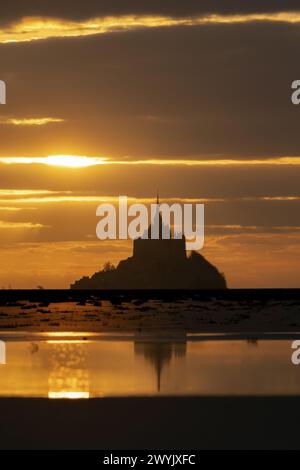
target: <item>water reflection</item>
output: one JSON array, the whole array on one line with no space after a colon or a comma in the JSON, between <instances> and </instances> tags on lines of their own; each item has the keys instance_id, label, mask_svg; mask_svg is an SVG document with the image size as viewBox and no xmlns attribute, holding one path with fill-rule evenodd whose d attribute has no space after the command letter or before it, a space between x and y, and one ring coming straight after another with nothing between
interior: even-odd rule
<instances>
[{"instance_id":1,"label":"water reflection","mask_svg":"<svg viewBox=\"0 0 300 470\"><path fill-rule=\"evenodd\" d=\"M89 398L89 387L90 381L89 374L89 370L87 366L87 350L85 342L75 341L53 341L50 343L52 346L49 361L48 398Z\"/></svg>"},{"instance_id":2,"label":"water reflection","mask_svg":"<svg viewBox=\"0 0 300 470\"><path fill-rule=\"evenodd\" d=\"M250 345L254 346L258 346L258 340L253 338L249 338L248 340L247 338L247 343Z\"/></svg>"},{"instance_id":3,"label":"water reflection","mask_svg":"<svg viewBox=\"0 0 300 470\"><path fill-rule=\"evenodd\" d=\"M300 368L291 364L291 340L252 340L206 339L187 341L183 338L169 340L136 338L132 340L92 340L78 335L68 339L62 339L58 336L52 339L28 341L20 339L6 342L6 365L0 365L0 396L46 397L51 398L85 398L111 396L166 395L300 395Z\"/></svg>"},{"instance_id":4,"label":"water reflection","mask_svg":"<svg viewBox=\"0 0 300 470\"><path fill-rule=\"evenodd\" d=\"M143 342L135 341L134 346L134 353L137 355L142 355L145 359L151 363L155 371L156 375L157 387L157 391L160 392L161 388L161 379L164 366L167 366L170 362L173 356L177 358L181 358L185 356L186 352L186 341L176 342Z\"/></svg>"}]
</instances>

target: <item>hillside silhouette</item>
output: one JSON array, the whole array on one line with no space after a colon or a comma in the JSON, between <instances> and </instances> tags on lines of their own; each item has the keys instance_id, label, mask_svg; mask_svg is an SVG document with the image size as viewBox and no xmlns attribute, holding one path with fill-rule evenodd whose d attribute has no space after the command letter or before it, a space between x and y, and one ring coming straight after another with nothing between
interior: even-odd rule
<instances>
[{"instance_id":1,"label":"hillside silhouette","mask_svg":"<svg viewBox=\"0 0 300 470\"><path fill-rule=\"evenodd\" d=\"M226 289L226 281L224 275L212 264L197 252L193 251L187 256L184 236L180 239L171 238L167 239L162 239L163 223L159 213L159 239L143 238L135 239L133 243L133 253L131 257L120 261L116 269L109 261L101 271L97 272L90 277L85 276L71 284L70 289ZM151 223L147 232L151 234Z\"/></svg>"}]
</instances>

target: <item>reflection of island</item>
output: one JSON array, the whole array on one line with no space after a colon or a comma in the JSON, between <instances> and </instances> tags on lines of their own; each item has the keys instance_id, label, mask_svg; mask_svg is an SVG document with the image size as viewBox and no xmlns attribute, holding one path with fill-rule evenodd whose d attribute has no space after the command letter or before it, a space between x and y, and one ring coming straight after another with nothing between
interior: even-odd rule
<instances>
[{"instance_id":1,"label":"reflection of island","mask_svg":"<svg viewBox=\"0 0 300 470\"><path fill-rule=\"evenodd\" d=\"M168 365L173 357L180 358L184 357L186 353L186 340L174 342L143 342L135 341L134 346L134 351L136 355L141 355L147 360L151 363L154 368L156 373L157 383L157 390L159 393L161 386L161 379L162 373L164 366Z\"/></svg>"},{"instance_id":2,"label":"reflection of island","mask_svg":"<svg viewBox=\"0 0 300 470\"><path fill-rule=\"evenodd\" d=\"M162 238L163 228L163 221L159 212L159 233L157 239L150 239L151 224L148 229L148 238L139 238L133 241L133 256L121 261L115 269L108 263L105 269L96 273L90 277L85 276L71 285L71 289L226 289L226 281L222 273L197 252L193 251L189 257L186 254L185 237L166 239Z\"/></svg>"}]
</instances>

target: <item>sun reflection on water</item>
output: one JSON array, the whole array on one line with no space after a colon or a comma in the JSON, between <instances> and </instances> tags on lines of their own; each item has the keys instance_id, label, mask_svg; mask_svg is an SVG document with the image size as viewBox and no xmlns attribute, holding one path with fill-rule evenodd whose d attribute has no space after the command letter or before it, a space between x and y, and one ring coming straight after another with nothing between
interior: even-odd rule
<instances>
[{"instance_id":1,"label":"sun reflection on water","mask_svg":"<svg viewBox=\"0 0 300 470\"><path fill-rule=\"evenodd\" d=\"M82 332L65 336L50 334L29 339L16 338L6 341L6 364L0 366L0 397L36 397L54 399L81 399L125 396L180 395L283 395L299 395L300 385L300 377L297 369L291 364L290 349L290 340L257 340L206 339L187 341L183 338L172 339L137 336L134 340L102 339L91 337Z\"/></svg>"},{"instance_id":2,"label":"sun reflection on water","mask_svg":"<svg viewBox=\"0 0 300 470\"><path fill-rule=\"evenodd\" d=\"M53 399L86 399L90 398L90 396L89 392L82 392L62 391L57 392L51 391L49 391L48 394L48 398Z\"/></svg>"},{"instance_id":3,"label":"sun reflection on water","mask_svg":"<svg viewBox=\"0 0 300 470\"><path fill-rule=\"evenodd\" d=\"M89 374L86 361L87 355L87 351L83 344L85 341L56 341L51 343L50 370L48 380L48 398L67 398L71 399L88 398L90 397L90 385Z\"/></svg>"}]
</instances>

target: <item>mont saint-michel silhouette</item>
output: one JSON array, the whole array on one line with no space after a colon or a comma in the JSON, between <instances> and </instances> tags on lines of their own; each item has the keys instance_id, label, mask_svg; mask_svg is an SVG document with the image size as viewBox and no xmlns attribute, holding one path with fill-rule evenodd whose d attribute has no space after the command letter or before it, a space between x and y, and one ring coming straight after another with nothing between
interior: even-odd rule
<instances>
[{"instance_id":1,"label":"mont saint-michel silhouette","mask_svg":"<svg viewBox=\"0 0 300 470\"><path fill-rule=\"evenodd\" d=\"M125 260L121 260L116 268L108 264L105 269L95 273L91 277L85 276L71 284L70 289L226 289L226 281L224 275L213 265L197 252L193 251L187 256L184 234L180 239L172 236L168 239L162 238L163 228L163 221L159 211L159 237L151 240L151 223L148 228L148 238L138 238L133 241L133 255ZM159 197L157 203L159 207Z\"/></svg>"}]
</instances>

